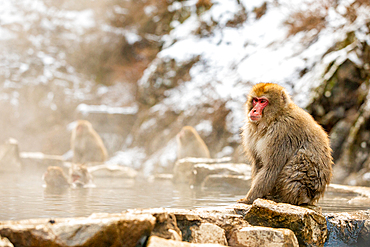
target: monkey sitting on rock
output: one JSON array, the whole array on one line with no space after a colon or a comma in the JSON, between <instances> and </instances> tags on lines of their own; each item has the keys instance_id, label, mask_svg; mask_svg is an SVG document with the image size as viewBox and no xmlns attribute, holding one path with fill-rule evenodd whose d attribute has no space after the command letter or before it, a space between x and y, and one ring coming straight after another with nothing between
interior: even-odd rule
<instances>
[{"instance_id":1,"label":"monkey sitting on rock","mask_svg":"<svg viewBox=\"0 0 370 247\"><path fill-rule=\"evenodd\" d=\"M251 187L245 198L237 202L251 204L256 198L265 198L296 205L313 205L324 193L326 187L330 182L332 174L332 159L328 136L322 127L315 121L313 117L294 103L283 87L272 83L259 83L253 87L248 97L246 105L247 118L245 124L242 128L242 141L245 153L252 165L252 182Z\"/></svg>"},{"instance_id":2,"label":"monkey sitting on rock","mask_svg":"<svg viewBox=\"0 0 370 247\"><path fill-rule=\"evenodd\" d=\"M188 157L203 158L210 158L210 153L208 148L202 139L194 128L190 126L184 126L181 130L176 136L177 146L177 158L180 159Z\"/></svg>"},{"instance_id":3,"label":"monkey sitting on rock","mask_svg":"<svg viewBox=\"0 0 370 247\"><path fill-rule=\"evenodd\" d=\"M72 130L71 144L71 148L73 153L72 163L85 164L92 162L102 162L106 161L108 156L107 151L101 138L98 134L93 128L91 123L86 120L78 120L76 127Z\"/></svg>"}]
</instances>

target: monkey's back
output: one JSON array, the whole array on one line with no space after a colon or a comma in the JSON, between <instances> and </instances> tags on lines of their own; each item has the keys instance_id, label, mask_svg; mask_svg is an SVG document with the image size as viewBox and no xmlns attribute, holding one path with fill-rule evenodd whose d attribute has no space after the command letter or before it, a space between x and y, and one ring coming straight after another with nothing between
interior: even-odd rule
<instances>
[{"instance_id":1,"label":"monkey's back","mask_svg":"<svg viewBox=\"0 0 370 247\"><path fill-rule=\"evenodd\" d=\"M326 188L326 185L330 183L332 172L332 161L331 150L328 136L322 127L314 120L312 116L302 109L295 105L291 105L295 108L292 112L290 124L288 126L291 130L287 135L291 132L296 134L286 137L282 137L285 145L295 145L288 149L291 153L288 157L286 164L282 169L277 179L276 184L271 194L277 194L282 201L298 205L303 204L312 204L318 200L323 194Z\"/></svg>"},{"instance_id":2,"label":"monkey's back","mask_svg":"<svg viewBox=\"0 0 370 247\"><path fill-rule=\"evenodd\" d=\"M73 162L76 163L97 162L104 162L107 158L107 152L105 147L101 139L98 135L88 134L90 135L86 135L82 138L80 138L76 137L74 141L73 148Z\"/></svg>"},{"instance_id":3,"label":"monkey's back","mask_svg":"<svg viewBox=\"0 0 370 247\"><path fill-rule=\"evenodd\" d=\"M210 154L209 150L207 146L203 140L194 128L190 126L184 126L181 130L176 136L177 146L177 158L180 159L188 157L203 158L210 158Z\"/></svg>"},{"instance_id":4,"label":"monkey's back","mask_svg":"<svg viewBox=\"0 0 370 247\"><path fill-rule=\"evenodd\" d=\"M200 139L201 140L196 140L192 141L182 144L180 148L178 150L178 159L187 158L185 157L205 158L210 158L210 154L208 148L202 140Z\"/></svg>"}]
</instances>

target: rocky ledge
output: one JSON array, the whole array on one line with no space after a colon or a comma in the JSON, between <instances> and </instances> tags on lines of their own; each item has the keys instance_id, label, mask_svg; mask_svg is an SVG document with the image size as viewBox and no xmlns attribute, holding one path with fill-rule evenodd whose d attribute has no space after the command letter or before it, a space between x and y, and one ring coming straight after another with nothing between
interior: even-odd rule
<instances>
[{"instance_id":1,"label":"rocky ledge","mask_svg":"<svg viewBox=\"0 0 370 247\"><path fill-rule=\"evenodd\" d=\"M238 204L222 207L192 209L194 210L160 208L127 210L119 214L94 214L88 217L78 218L38 219L0 222L0 246L125 246L134 247L138 246L159 247L181 246L185 247L210 246L332 246L345 246L349 245L366 246L370 243L370 210L351 213L339 213L321 214L319 208L307 208L261 199L257 199L252 205Z\"/></svg>"}]
</instances>

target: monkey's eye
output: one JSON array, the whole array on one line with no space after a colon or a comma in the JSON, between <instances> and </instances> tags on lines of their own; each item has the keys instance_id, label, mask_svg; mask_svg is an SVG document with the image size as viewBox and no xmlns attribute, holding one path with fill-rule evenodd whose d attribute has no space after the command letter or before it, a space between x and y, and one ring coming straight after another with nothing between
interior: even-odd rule
<instances>
[{"instance_id":1,"label":"monkey's eye","mask_svg":"<svg viewBox=\"0 0 370 247\"><path fill-rule=\"evenodd\" d=\"M267 101L266 99L260 99L260 103L264 104L268 102Z\"/></svg>"},{"instance_id":2,"label":"monkey's eye","mask_svg":"<svg viewBox=\"0 0 370 247\"><path fill-rule=\"evenodd\" d=\"M253 106L254 105L258 103L258 99L257 98L253 98L252 101Z\"/></svg>"}]
</instances>

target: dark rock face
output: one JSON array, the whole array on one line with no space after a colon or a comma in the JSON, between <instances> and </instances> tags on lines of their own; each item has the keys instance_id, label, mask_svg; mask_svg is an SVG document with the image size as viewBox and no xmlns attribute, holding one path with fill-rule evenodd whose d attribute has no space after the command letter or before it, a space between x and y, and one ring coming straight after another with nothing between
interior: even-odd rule
<instances>
[{"instance_id":1,"label":"dark rock face","mask_svg":"<svg viewBox=\"0 0 370 247\"><path fill-rule=\"evenodd\" d=\"M315 90L316 95L307 107L308 112L329 132L334 161L335 162L333 178L333 183L342 183L354 185L369 185L369 183L362 178L362 175L369 171L367 158L370 152L370 127L369 123L370 115L370 111L367 106L369 101L369 86L368 81L370 77L369 66L369 45L358 41L354 33L348 33L348 38L341 42L327 52L336 51L339 49L351 49L357 53L359 58L363 60L363 66L348 58L343 60L338 59L333 61L327 68L323 76L324 79L321 85Z\"/></svg>"},{"instance_id":2,"label":"dark rock face","mask_svg":"<svg viewBox=\"0 0 370 247\"><path fill-rule=\"evenodd\" d=\"M312 104L307 107L312 116L325 126L328 131L341 119L345 116L347 111L353 108L358 110L360 105L364 102L364 90L360 87L365 79L364 75L359 67L351 61L347 59L337 68L335 73L333 73L332 77L318 89L319 95Z\"/></svg>"},{"instance_id":3,"label":"dark rock face","mask_svg":"<svg viewBox=\"0 0 370 247\"><path fill-rule=\"evenodd\" d=\"M358 246L362 247L369 246L370 242L370 211L359 211L361 212L347 213L340 213L326 214L327 223L328 229L328 236L327 245L325 245L329 247L333 246Z\"/></svg>"}]
</instances>

